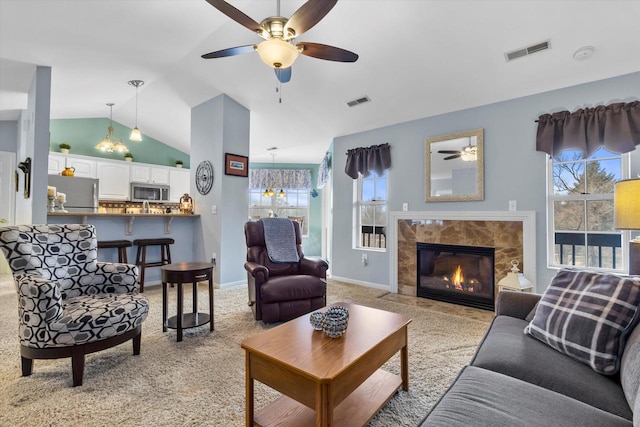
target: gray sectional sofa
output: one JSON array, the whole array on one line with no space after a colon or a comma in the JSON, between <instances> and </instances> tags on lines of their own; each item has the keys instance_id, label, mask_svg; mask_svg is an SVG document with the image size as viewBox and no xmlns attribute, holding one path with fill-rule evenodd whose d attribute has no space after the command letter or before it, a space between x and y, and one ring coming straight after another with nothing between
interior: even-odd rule
<instances>
[{"instance_id":1,"label":"gray sectional sofa","mask_svg":"<svg viewBox=\"0 0 640 427\"><path fill-rule=\"evenodd\" d=\"M510 426L581 426L640 426L640 327L634 327L637 322L637 312L623 333L624 339L619 343L622 354L618 361L619 373L614 375L604 375L595 371L591 366L568 356L523 331L534 315L541 294L502 292L498 295L495 316L472 361L459 374L455 381L421 422L420 426ZM640 287L640 280L635 280L633 287Z\"/></svg>"}]
</instances>

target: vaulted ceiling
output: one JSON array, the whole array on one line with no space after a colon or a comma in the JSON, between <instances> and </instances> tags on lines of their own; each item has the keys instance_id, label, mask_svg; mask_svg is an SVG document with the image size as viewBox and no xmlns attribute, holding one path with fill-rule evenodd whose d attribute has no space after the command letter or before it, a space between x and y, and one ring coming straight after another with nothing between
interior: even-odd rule
<instances>
[{"instance_id":1,"label":"vaulted ceiling","mask_svg":"<svg viewBox=\"0 0 640 427\"><path fill-rule=\"evenodd\" d=\"M640 70L640 1L636 0L494 0L340 0L323 20L297 40L328 44L356 52L360 57L356 63L341 63L300 56L293 66L293 78L276 93L277 79L255 52L233 57L205 60L200 55L216 50L259 42L261 39L202 0L0 0L0 120L13 120L26 105L26 95L35 65L52 66L51 118L109 117L107 102L114 102L114 120L132 128L135 123L135 89L126 82L135 79L146 81L139 91L139 127L143 133L181 150L190 151L190 108L224 92L251 111L251 161L272 161L267 148L279 147L277 162L319 163L333 137L620 75ZM230 0L231 4L258 22L276 14L276 0ZM507 62L504 53L543 41L549 41L550 49ZM281 0L281 15L288 17L304 3L300 0ZM595 47L594 55L587 60L574 60L574 52L585 45ZM367 95L372 101L350 108L345 103ZM580 106L549 104L549 110Z\"/></svg>"}]
</instances>

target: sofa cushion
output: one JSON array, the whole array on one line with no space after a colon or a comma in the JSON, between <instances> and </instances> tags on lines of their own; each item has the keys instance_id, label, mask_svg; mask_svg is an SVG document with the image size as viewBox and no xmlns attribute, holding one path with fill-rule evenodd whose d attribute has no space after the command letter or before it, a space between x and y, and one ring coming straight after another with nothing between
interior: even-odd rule
<instances>
[{"instance_id":1,"label":"sofa cushion","mask_svg":"<svg viewBox=\"0 0 640 427\"><path fill-rule=\"evenodd\" d=\"M640 327L636 327L627 341L622 358L620 372L620 376L623 390L630 406L633 407L639 393L640 383ZM640 416L639 414L635 416Z\"/></svg>"},{"instance_id":2,"label":"sofa cushion","mask_svg":"<svg viewBox=\"0 0 640 427\"><path fill-rule=\"evenodd\" d=\"M472 426L510 427L589 426L629 426L633 426L631 421L598 409L566 396L508 376L473 366L469 366L464 368L448 391L438 402L422 422L421 426L463 427Z\"/></svg>"},{"instance_id":3,"label":"sofa cushion","mask_svg":"<svg viewBox=\"0 0 640 427\"><path fill-rule=\"evenodd\" d=\"M476 352L471 365L501 373L559 393L628 419L633 417L619 382L613 377L598 374L585 364L579 363L526 334L521 333L527 322L508 316L496 316Z\"/></svg>"},{"instance_id":4,"label":"sofa cushion","mask_svg":"<svg viewBox=\"0 0 640 427\"><path fill-rule=\"evenodd\" d=\"M640 278L575 270L561 270L556 275L540 300L533 319L525 329L525 332L563 353L590 366L597 372L612 375L618 372L626 338L640 318Z\"/></svg>"}]
</instances>

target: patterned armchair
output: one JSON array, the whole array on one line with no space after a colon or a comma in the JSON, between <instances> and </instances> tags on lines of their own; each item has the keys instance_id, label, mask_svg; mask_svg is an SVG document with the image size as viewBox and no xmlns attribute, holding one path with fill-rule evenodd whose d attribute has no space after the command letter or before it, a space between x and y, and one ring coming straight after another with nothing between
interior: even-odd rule
<instances>
[{"instance_id":1,"label":"patterned armchair","mask_svg":"<svg viewBox=\"0 0 640 427\"><path fill-rule=\"evenodd\" d=\"M73 387L82 384L85 354L97 352L132 339L134 356L140 353L141 327L148 313L148 299L136 293L138 271L135 265L97 262L97 238L93 225L70 224L66 225L28 225L0 227L0 248L8 262L13 274L19 297L19 332L23 377L31 374L34 359L72 358Z\"/></svg>"}]
</instances>

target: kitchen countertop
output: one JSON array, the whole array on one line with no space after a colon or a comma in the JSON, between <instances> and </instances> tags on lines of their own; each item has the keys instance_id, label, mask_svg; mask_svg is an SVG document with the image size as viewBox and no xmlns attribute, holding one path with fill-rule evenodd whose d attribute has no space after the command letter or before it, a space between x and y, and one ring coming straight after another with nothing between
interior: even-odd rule
<instances>
[{"instance_id":1,"label":"kitchen countertop","mask_svg":"<svg viewBox=\"0 0 640 427\"><path fill-rule=\"evenodd\" d=\"M200 214L165 214L167 213L159 214L149 214L113 213L105 213L83 212L48 212L47 215L50 216L75 216L98 217L200 217Z\"/></svg>"},{"instance_id":2,"label":"kitchen countertop","mask_svg":"<svg viewBox=\"0 0 640 427\"><path fill-rule=\"evenodd\" d=\"M124 219L125 235L129 236L133 235L133 225L135 220L151 218L164 218L164 234L171 234L171 224L175 218L200 218L199 214L164 214L112 213L78 212L48 212L47 217L81 217L80 223L85 224L92 218L111 218L115 219L120 218Z\"/></svg>"}]
</instances>

